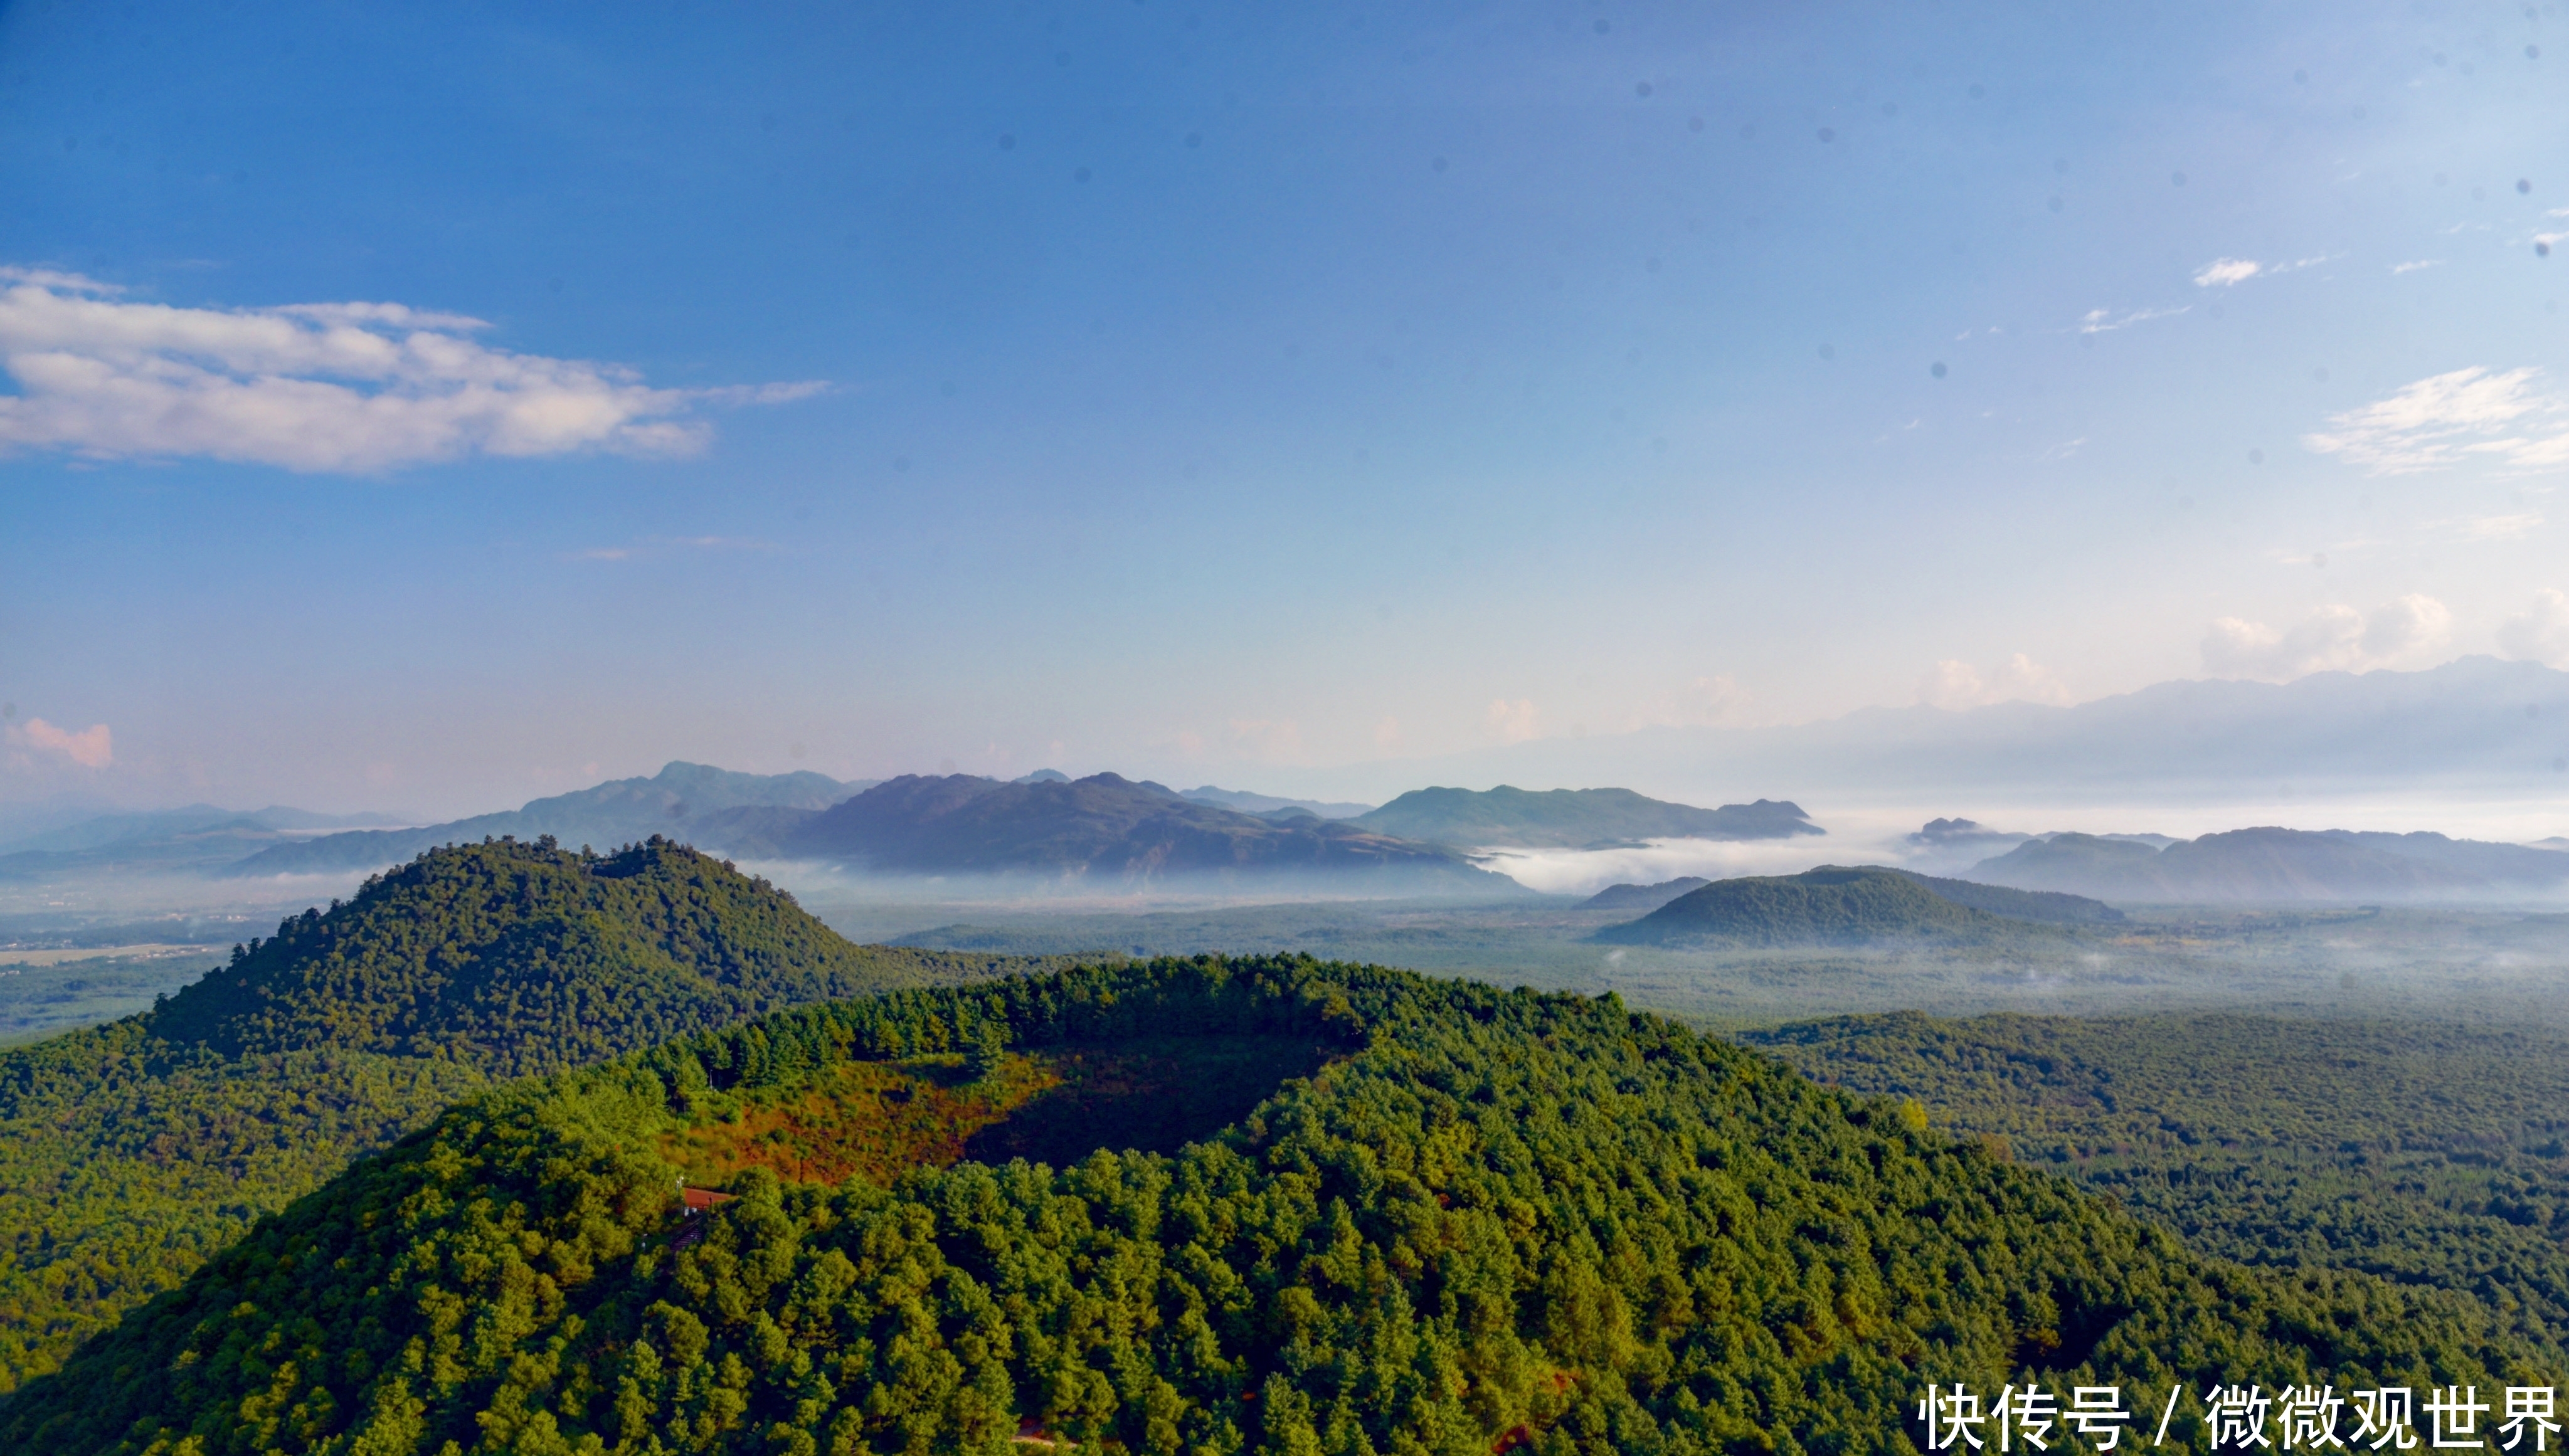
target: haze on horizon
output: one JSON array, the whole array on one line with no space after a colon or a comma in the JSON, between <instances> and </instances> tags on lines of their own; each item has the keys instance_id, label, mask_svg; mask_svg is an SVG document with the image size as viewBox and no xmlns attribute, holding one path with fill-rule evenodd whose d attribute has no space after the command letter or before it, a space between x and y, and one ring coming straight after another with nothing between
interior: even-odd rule
<instances>
[{"instance_id":1,"label":"haze on horizon","mask_svg":"<svg viewBox=\"0 0 2569 1456\"><path fill-rule=\"evenodd\" d=\"M2174 6L2129 13L1844 6L1784 15L1626 3L1248 11L1153 2L969 17L914 6L750 11L268 8L250 20L154 3L111 25L73 7L0 12L0 803L60 796L465 815L688 759L756 772L1114 771L1279 792L1657 726L1806 723L1872 705L2085 702L2168 679L2425 668L2470 653L2569 667L2569 584L2555 493L2569 465L2558 243L2569 239L2564 18L2556 4Z\"/></svg>"}]
</instances>

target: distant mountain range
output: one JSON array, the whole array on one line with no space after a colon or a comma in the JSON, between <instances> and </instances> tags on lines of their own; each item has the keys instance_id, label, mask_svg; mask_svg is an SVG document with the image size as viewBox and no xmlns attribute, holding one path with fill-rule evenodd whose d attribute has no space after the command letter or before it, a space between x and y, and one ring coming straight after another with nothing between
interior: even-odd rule
<instances>
[{"instance_id":1,"label":"distant mountain range","mask_svg":"<svg viewBox=\"0 0 2569 1456\"><path fill-rule=\"evenodd\" d=\"M1795 803L1764 800L1709 809L1652 799L1622 788L1530 791L1504 785L1478 792L1453 787L1413 790L1352 821L1359 827L1406 839L1470 848L1588 848L1657 839L1765 840L1824 834Z\"/></svg>"},{"instance_id":2,"label":"distant mountain range","mask_svg":"<svg viewBox=\"0 0 2569 1456\"><path fill-rule=\"evenodd\" d=\"M1971 869L1970 879L1990 884L2066 893L2129 903L2235 903L2467 901L2569 891L2569 854L2542 847L2455 840L2433 833L2308 832L2262 826L2158 846L2130 839L2067 834L2029 840Z\"/></svg>"},{"instance_id":3,"label":"distant mountain range","mask_svg":"<svg viewBox=\"0 0 2569 1456\"><path fill-rule=\"evenodd\" d=\"M1321 819L1353 818L1375 807L1367 804L1287 798L1205 785L1191 790L1175 791L1179 797L1202 804L1254 815L1305 815ZM1069 783L1073 777L1056 769L1040 769L1010 782L1020 784L1047 782Z\"/></svg>"},{"instance_id":4,"label":"distant mountain range","mask_svg":"<svg viewBox=\"0 0 2569 1456\"><path fill-rule=\"evenodd\" d=\"M565 845L591 844L601 849L637 842L655 835L716 848L731 840L756 837L770 828L757 811L824 809L870 787L873 781L843 782L812 772L754 776L686 762L671 762L653 777L616 780L571 793L535 800L519 809L424 827L353 832L275 846L233 864L228 873L244 876L334 874L367 871L402 862L433 846L508 836L527 841L550 834Z\"/></svg>"},{"instance_id":5,"label":"distant mountain range","mask_svg":"<svg viewBox=\"0 0 2569 1456\"><path fill-rule=\"evenodd\" d=\"M306 842L314 831L398 822L381 815L328 816L282 806L244 812L200 804L168 811L112 812L28 835L0 847L0 879L21 881L100 872L155 873L200 873L226 866L269 848Z\"/></svg>"},{"instance_id":6,"label":"distant mountain range","mask_svg":"<svg viewBox=\"0 0 2569 1456\"><path fill-rule=\"evenodd\" d=\"M832 860L879 873L914 875L997 874L1119 885L1193 879L1287 879L1315 885L1360 878L1370 887L1420 891L1515 892L1514 882L1481 870L1451 849L1409 841L1303 811L1250 814L1199 802L1154 783L1129 781L1110 773L1068 782L1045 780L1007 782L961 775L897 777L820 813L767 815L758 839L734 838L729 849L756 857Z\"/></svg>"},{"instance_id":7,"label":"distant mountain range","mask_svg":"<svg viewBox=\"0 0 2569 1456\"><path fill-rule=\"evenodd\" d=\"M1649 944L1723 943L1754 946L1825 945L1919 942L1953 945L1998 943L2056 933L2060 926L2117 922L2123 916L2103 904L2066 895L2038 894L1924 877L1887 867L1829 867L1787 877L1748 877L1712 882L1667 902L1642 918L1598 931L1595 938L1612 943Z\"/></svg>"}]
</instances>

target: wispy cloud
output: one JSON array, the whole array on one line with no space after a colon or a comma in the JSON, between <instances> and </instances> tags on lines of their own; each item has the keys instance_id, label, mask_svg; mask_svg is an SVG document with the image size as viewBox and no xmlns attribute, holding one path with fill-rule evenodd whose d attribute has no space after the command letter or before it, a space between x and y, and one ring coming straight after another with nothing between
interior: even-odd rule
<instances>
[{"instance_id":1,"label":"wispy cloud","mask_svg":"<svg viewBox=\"0 0 2569 1456\"><path fill-rule=\"evenodd\" d=\"M2451 613L2441 601L2413 592L2388 601L2368 614L2344 603L2324 606L2289 628L2281 629L2231 616L2212 621L2200 648L2205 668L2212 676L2283 681L2323 670L2362 670L2385 665L2442 642L2450 629Z\"/></svg>"},{"instance_id":2,"label":"wispy cloud","mask_svg":"<svg viewBox=\"0 0 2569 1456\"><path fill-rule=\"evenodd\" d=\"M2426 269L2442 265L2444 260L2438 259L2420 259L2391 264L2389 271L2395 275Z\"/></svg>"},{"instance_id":3,"label":"wispy cloud","mask_svg":"<svg viewBox=\"0 0 2569 1456\"><path fill-rule=\"evenodd\" d=\"M2204 266L2193 275L2193 282L2200 287L2231 287L2257 277L2270 277L2329 262L2345 254L2322 254L2278 264L2267 264L2256 260L2222 257Z\"/></svg>"},{"instance_id":4,"label":"wispy cloud","mask_svg":"<svg viewBox=\"0 0 2569 1456\"><path fill-rule=\"evenodd\" d=\"M711 428L689 415L702 405L774 403L807 397L827 387L817 382L710 389L658 389L624 366L508 352L472 339L490 325L467 316L376 302L310 303L251 309L184 308L128 299L121 288L55 269L0 267L0 364L20 386L15 397L0 397L0 448L54 450L97 459L203 457L311 472L372 473L469 456L534 457L596 450L645 455L686 454L703 448Z\"/></svg>"},{"instance_id":5,"label":"wispy cloud","mask_svg":"<svg viewBox=\"0 0 2569 1456\"><path fill-rule=\"evenodd\" d=\"M2439 531L2458 541L2471 542L2513 539L2527 535L2541 527L2546 519L2538 514L2520 513L2432 521L2423 523L2421 529Z\"/></svg>"},{"instance_id":6,"label":"wispy cloud","mask_svg":"<svg viewBox=\"0 0 2569 1456\"><path fill-rule=\"evenodd\" d=\"M2170 307L2148 307L2134 310L2117 317L2108 308L2091 310L2081 318L2078 331L2083 334L2092 334L2117 330L2145 321L2182 314L2191 310L2189 305Z\"/></svg>"},{"instance_id":7,"label":"wispy cloud","mask_svg":"<svg viewBox=\"0 0 2569 1456\"><path fill-rule=\"evenodd\" d=\"M2415 381L2384 400L2330 418L2328 430L2303 436L2303 446L2316 453L2336 456L2377 475L2410 474L2449 468L2479 459L2518 473L2569 466L2569 423L2562 401L2534 388L2541 372L2528 366L2501 373L2476 366Z\"/></svg>"},{"instance_id":8,"label":"wispy cloud","mask_svg":"<svg viewBox=\"0 0 2569 1456\"><path fill-rule=\"evenodd\" d=\"M664 555L674 551L775 552L786 549L778 544L755 538L714 536L666 537L643 539L627 545L589 547L563 553L565 559L616 561Z\"/></svg>"}]
</instances>

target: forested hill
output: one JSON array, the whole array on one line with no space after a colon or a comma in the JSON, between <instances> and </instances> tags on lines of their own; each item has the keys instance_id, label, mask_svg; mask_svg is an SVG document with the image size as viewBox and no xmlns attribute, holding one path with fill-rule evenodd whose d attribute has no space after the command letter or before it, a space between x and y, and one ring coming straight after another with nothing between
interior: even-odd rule
<instances>
[{"instance_id":1,"label":"forested hill","mask_svg":"<svg viewBox=\"0 0 2569 1456\"><path fill-rule=\"evenodd\" d=\"M2563 1375L2467 1298L2334 1273L2288 1277L2211 1262L2103 1200L1928 1130L1916 1106L1828 1090L1763 1057L1619 1005L1303 960L1200 957L818 1006L481 1096L300 1202L0 1408L0 1448L57 1453L486 1452L758 1453L1005 1451L1018 1442L1174 1452L1903 1452L1922 1436L1910 1413L1930 1381L1975 1387L2120 1385L2145 1420L2176 1387L2557 1384ZM1172 1063L1256 1045L1300 1049L1268 1100L1172 1152L1123 1150L1113 1090L1064 1082L1135 1047ZM983 1162L918 1118L922 1107L981 1120L1038 1111L1046 1087L1108 1100L1044 1161ZM727 1177L733 1201L681 1219L677 1177L719 1147L750 1161ZM805 1158L908 1146L910 1171L805 1181ZM2179 1401L2164 1434L2182 1450L2208 1447L2199 1400Z\"/></svg>"},{"instance_id":2,"label":"forested hill","mask_svg":"<svg viewBox=\"0 0 2569 1456\"><path fill-rule=\"evenodd\" d=\"M563 850L549 840L470 845L429 854L372 880L353 903L295 916L145 1018L150 1034L177 1043L202 1043L226 1055L322 1048L441 1057L507 1076L582 1062L793 1004L953 978L953 956L854 945L800 909L787 894L692 850L656 838L608 855Z\"/></svg>"},{"instance_id":3,"label":"forested hill","mask_svg":"<svg viewBox=\"0 0 2569 1456\"><path fill-rule=\"evenodd\" d=\"M2069 896L2049 896L1937 880L1887 868L1829 866L1788 877L1749 877L1716 881L1670 901L1642 918L1597 932L1597 939L1626 943L1712 941L1757 945L1831 944L1838 945L1895 942L1989 945L2061 932L2063 924L2121 918L2111 908ZM1939 892L1945 885L1957 888L1955 898Z\"/></svg>"},{"instance_id":4,"label":"forested hill","mask_svg":"<svg viewBox=\"0 0 2569 1456\"><path fill-rule=\"evenodd\" d=\"M682 847L651 842L606 856L502 840L435 851L373 880L348 904L296 916L152 1012L0 1054L0 1392L52 1366L77 1339L180 1280L253 1222L496 1078L583 1063L800 1002L1042 968L1041 961L850 945L774 889Z\"/></svg>"},{"instance_id":5,"label":"forested hill","mask_svg":"<svg viewBox=\"0 0 2569 1456\"><path fill-rule=\"evenodd\" d=\"M2063 1172L2178 1232L2204 1252L2258 1266L2347 1269L2469 1292L2555 1353L2569 1346L2569 1035L2541 1025L2368 1020L2340 1013L2317 1021L2225 1014L2082 1018L1992 1015L1957 1021L1908 1012L1800 1023L1747 1037L1812 1075L1857 1091L1918 1098L1940 1124L2004 1139L2018 1159Z\"/></svg>"}]
</instances>

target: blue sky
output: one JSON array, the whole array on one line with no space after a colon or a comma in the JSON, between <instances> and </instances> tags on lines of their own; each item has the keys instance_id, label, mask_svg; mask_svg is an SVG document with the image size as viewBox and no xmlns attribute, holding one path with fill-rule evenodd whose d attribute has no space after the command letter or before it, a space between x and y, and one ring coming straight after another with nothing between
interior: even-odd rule
<instances>
[{"instance_id":1,"label":"blue sky","mask_svg":"<svg viewBox=\"0 0 2569 1456\"><path fill-rule=\"evenodd\" d=\"M1652 724L1789 722L1872 704L2075 701L2172 677L2426 665L2470 650L2569 662L2557 486L2569 465L2559 234L2569 234L2569 22L2556 3L2106 7L1531 5L1255 7L1155 0L1082 6L0 7L0 793L464 811L690 758L771 771L1118 769L1191 783Z\"/></svg>"}]
</instances>

